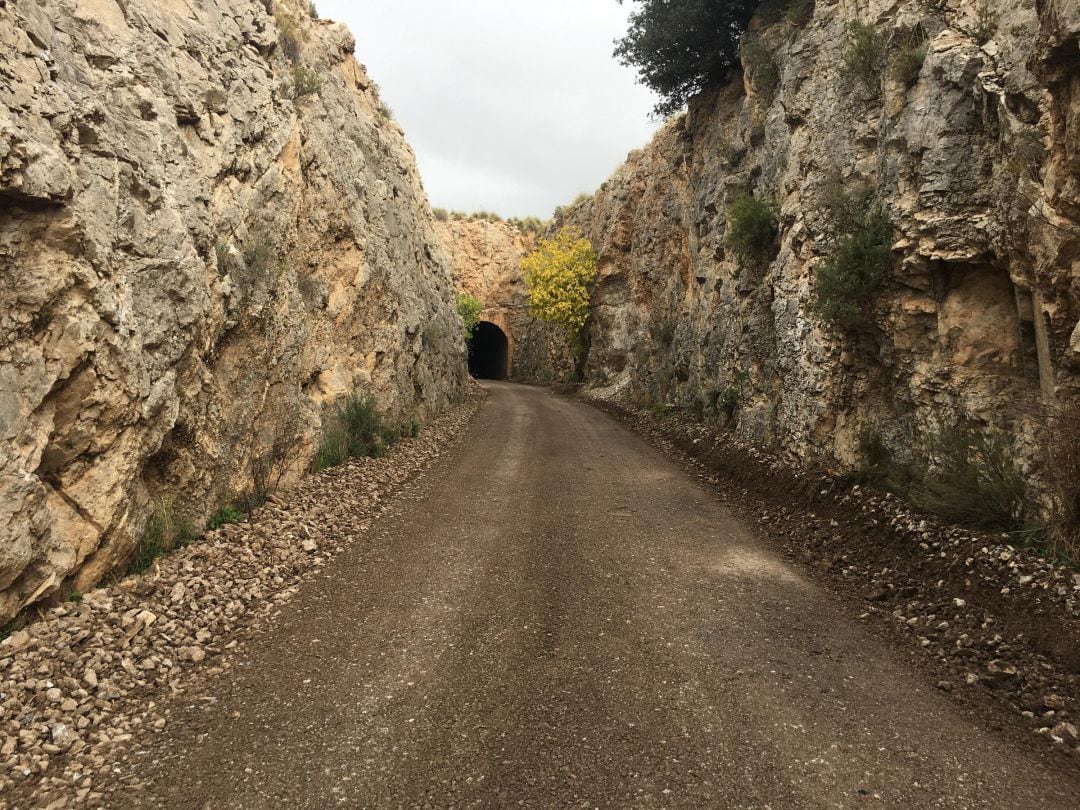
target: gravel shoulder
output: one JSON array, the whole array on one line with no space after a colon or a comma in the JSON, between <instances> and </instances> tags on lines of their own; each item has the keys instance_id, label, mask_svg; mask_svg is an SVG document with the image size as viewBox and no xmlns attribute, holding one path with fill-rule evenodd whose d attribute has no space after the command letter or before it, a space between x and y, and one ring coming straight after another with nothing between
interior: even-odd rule
<instances>
[{"instance_id":1,"label":"gravel shoulder","mask_svg":"<svg viewBox=\"0 0 1080 810\"><path fill-rule=\"evenodd\" d=\"M256 642L239 646L218 675L166 702L164 728L143 725L108 772L106 799L113 805L186 807L473 806L965 807L1080 807L1080 778L1043 748L1026 745L928 683L897 650L724 503L640 437L597 410L534 388L492 383L489 398L456 449L396 495L366 541L349 545L281 607Z\"/></svg>"},{"instance_id":2,"label":"gravel shoulder","mask_svg":"<svg viewBox=\"0 0 1080 810\"><path fill-rule=\"evenodd\" d=\"M99 786L115 777L134 739L166 729L170 719L170 702L230 676L237 652L277 623L304 583L331 567L336 556L353 544L367 541L395 492L413 481L442 454L452 453L486 394L477 387L466 400L432 421L417 438L402 440L383 458L355 460L313 476L271 497L248 521L210 532L199 542L158 560L151 571L87 593L79 603L67 603L49 611L45 618L0 642L0 807L96 805L105 801Z\"/></svg>"},{"instance_id":3,"label":"gravel shoulder","mask_svg":"<svg viewBox=\"0 0 1080 810\"><path fill-rule=\"evenodd\" d=\"M586 399L641 434L716 494L770 545L849 605L848 609L889 641L937 688L971 710L989 710L986 721L1035 738L1039 746L1053 748L1072 769L1080 766L1080 738L1075 713L1080 703L1080 574L1014 544L1008 535L983 534L944 524L916 511L894 496L849 483L827 470L794 467L774 452L744 444L723 428L704 424L678 411L660 415L606 400Z\"/></svg>"}]
</instances>

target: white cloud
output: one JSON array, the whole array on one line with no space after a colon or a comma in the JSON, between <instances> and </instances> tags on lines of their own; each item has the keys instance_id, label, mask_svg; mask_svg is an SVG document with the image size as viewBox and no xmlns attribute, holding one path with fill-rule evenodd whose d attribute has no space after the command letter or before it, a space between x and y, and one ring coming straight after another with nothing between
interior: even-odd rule
<instances>
[{"instance_id":1,"label":"white cloud","mask_svg":"<svg viewBox=\"0 0 1080 810\"><path fill-rule=\"evenodd\" d=\"M507 216L545 215L583 191L593 191L631 151L647 142L657 124L648 118L655 99L611 56L614 40L625 32L628 9L612 0L460 0L317 0L319 15L347 23L357 40L357 58L366 64L416 152L432 205L461 210L489 209Z\"/></svg>"}]
</instances>

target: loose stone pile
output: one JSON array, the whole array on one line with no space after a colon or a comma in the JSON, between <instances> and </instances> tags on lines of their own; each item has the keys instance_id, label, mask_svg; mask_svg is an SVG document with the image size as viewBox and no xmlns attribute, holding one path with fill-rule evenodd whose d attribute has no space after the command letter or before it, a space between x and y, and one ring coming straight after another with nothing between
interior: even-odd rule
<instances>
[{"instance_id":1,"label":"loose stone pile","mask_svg":"<svg viewBox=\"0 0 1080 810\"><path fill-rule=\"evenodd\" d=\"M87 593L83 599L51 609L44 620L12 634L0 644L0 794L2 806L57 806L101 800L94 786L109 771L121 746L140 730L164 728L168 721L167 698L231 667L225 654L266 623L297 590L346 546L360 538L383 511L387 498L451 447L481 403L477 394L446 412L414 439L404 440L381 459L359 459L308 478L295 487L270 498L246 523L222 527L195 544L157 561L151 571Z\"/></svg>"},{"instance_id":2,"label":"loose stone pile","mask_svg":"<svg viewBox=\"0 0 1080 810\"><path fill-rule=\"evenodd\" d=\"M1080 574L1011 543L1009 535L988 535L948 526L917 512L894 495L847 484L828 472L797 470L775 454L739 442L732 434L679 413L660 416L599 400L594 403L620 417L688 466L707 484L718 487L735 509L761 526L766 536L780 542L787 555L823 574L827 586L857 600L862 619L881 618L889 633L923 653L919 660L929 665L942 691L989 695L1020 712L1035 732L1058 747L1080 756L1080 641Z\"/></svg>"}]
</instances>

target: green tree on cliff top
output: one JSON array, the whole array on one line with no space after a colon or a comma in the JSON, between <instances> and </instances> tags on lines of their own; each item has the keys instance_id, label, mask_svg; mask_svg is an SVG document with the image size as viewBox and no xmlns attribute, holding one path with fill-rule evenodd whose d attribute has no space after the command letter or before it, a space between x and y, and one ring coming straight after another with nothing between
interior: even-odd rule
<instances>
[{"instance_id":1,"label":"green tree on cliff top","mask_svg":"<svg viewBox=\"0 0 1080 810\"><path fill-rule=\"evenodd\" d=\"M662 98L654 110L659 115L668 116L682 109L690 98L724 76L729 69L739 65L739 39L762 0L632 0L638 7L630 13L628 33L617 44L615 55L624 65L635 67L639 73L639 81L653 90Z\"/></svg>"}]
</instances>

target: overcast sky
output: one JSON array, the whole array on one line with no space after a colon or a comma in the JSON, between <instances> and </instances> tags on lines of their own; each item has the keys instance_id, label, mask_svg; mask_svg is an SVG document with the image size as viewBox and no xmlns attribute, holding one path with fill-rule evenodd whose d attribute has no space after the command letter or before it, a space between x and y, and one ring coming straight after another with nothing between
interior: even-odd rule
<instances>
[{"instance_id":1,"label":"overcast sky","mask_svg":"<svg viewBox=\"0 0 1080 810\"><path fill-rule=\"evenodd\" d=\"M492 210L504 216L546 216L582 192L593 192L625 158L628 151L646 144L658 124L649 117L655 99L635 81L634 71L621 67L612 56L613 41L624 33L629 6L605 0L315 0L321 17L345 22L356 36L356 58L366 64L414 149L432 206L468 211Z\"/></svg>"}]
</instances>

